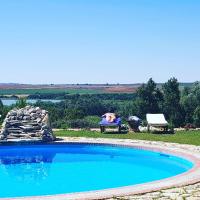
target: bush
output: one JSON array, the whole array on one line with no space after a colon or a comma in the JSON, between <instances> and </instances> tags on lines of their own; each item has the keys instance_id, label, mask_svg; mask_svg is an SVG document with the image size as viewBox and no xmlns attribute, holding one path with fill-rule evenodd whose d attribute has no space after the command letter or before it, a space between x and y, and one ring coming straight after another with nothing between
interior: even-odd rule
<instances>
[{"instance_id":1,"label":"bush","mask_svg":"<svg viewBox=\"0 0 200 200\"><path fill-rule=\"evenodd\" d=\"M194 123L195 126L200 127L200 106L199 106L195 109L193 117Z\"/></svg>"},{"instance_id":2,"label":"bush","mask_svg":"<svg viewBox=\"0 0 200 200\"><path fill-rule=\"evenodd\" d=\"M28 105L27 104L26 98L20 98L16 103L16 107L19 108L23 108Z\"/></svg>"},{"instance_id":3,"label":"bush","mask_svg":"<svg viewBox=\"0 0 200 200\"><path fill-rule=\"evenodd\" d=\"M196 128L195 125L191 124L192 123L188 123L183 127L187 130L191 129L195 129Z\"/></svg>"},{"instance_id":4,"label":"bush","mask_svg":"<svg viewBox=\"0 0 200 200\"><path fill-rule=\"evenodd\" d=\"M65 129L64 126L65 128L66 122L62 120L57 121L51 122L51 127L54 128L59 128L57 129L61 128ZM66 128L67 128L67 127L66 126Z\"/></svg>"},{"instance_id":5,"label":"bush","mask_svg":"<svg viewBox=\"0 0 200 200\"><path fill-rule=\"evenodd\" d=\"M97 116L88 116L83 119L88 123L88 124L90 128L98 128L99 127L99 123L101 119L101 118Z\"/></svg>"},{"instance_id":6,"label":"bush","mask_svg":"<svg viewBox=\"0 0 200 200\"><path fill-rule=\"evenodd\" d=\"M70 128L90 128L90 126L88 122L89 121L87 121L84 119L76 119L74 120L70 120L66 121L66 126Z\"/></svg>"}]
</instances>

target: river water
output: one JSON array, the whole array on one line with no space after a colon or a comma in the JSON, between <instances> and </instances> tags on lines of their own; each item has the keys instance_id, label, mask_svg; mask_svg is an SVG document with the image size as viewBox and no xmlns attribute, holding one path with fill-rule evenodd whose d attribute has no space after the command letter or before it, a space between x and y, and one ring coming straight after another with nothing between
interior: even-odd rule
<instances>
[{"instance_id":1,"label":"river water","mask_svg":"<svg viewBox=\"0 0 200 200\"><path fill-rule=\"evenodd\" d=\"M33 104L40 100L40 101L47 102L57 103L61 102L61 100L47 99L28 99L27 102ZM18 101L15 99L1 99L3 104L3 105L8 106L10 106L16 103Z\"/></svg>"}]
</instances>

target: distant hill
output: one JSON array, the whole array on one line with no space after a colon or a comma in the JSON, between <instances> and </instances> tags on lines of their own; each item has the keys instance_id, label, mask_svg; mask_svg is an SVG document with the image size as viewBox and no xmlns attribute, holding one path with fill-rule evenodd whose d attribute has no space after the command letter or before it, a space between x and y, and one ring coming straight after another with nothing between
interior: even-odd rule
<instances>
[{"instance_id":1,"label":"distant hill","mask_svg":"<svg viewBox=\"0 0 200 200\"><path fill-rule=\"evenodd\" d=\"M138 88L142 85L142 83L128 84L29 84L9 83L0 83L0 95L27 95L41 93L45 94L49 93L54 94L62 93L77 94L88 94L107 93L135 93ZM191 87L193 83L180 83L180 89L182 89L185 87ZM158 83L158 87L161 88L163 83Z\"/></svg>"},{"instance_id":2,"label":"distant hill","mask_svg":"<svg viewBox=\"0 0 200 200\"><path fill-rule=\"evenodd\" d=\"M84 94L105 93L135 93L137 89L141 84L47 84L41 85L21 84L15 83L17 84L11 83L0 83L0 95L26 95L40 93L59 93L80 94Z\"/></svg>"},{"instance_id":3,"label":"distant hill","mask_svg":"<svg viewBox=\"0 0 200 200\"><path fill-rule=\"evenodd\" d=\"M132 87L137 88L143 84L143 83L124 84L88 84L29 84L11 83L0 83L0 89L34 89L39 88L37 89L48 88L80 88L78 87L85 88L98 88L115 87L125 87L129 88ZM190 87L195 83L179 83L181 87ZM164 83L157 83L158 86L162 85Z\"/></svg>"}]
</instances>

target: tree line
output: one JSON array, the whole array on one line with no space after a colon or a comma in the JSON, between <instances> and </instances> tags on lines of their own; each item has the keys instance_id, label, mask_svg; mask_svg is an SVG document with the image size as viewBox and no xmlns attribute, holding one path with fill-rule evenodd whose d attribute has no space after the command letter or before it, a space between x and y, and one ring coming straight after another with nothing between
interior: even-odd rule
<instances>
[{"instance_id":1,"label":"tree line","mask_svg":"<svg viewBox=\"0 0 200 200\"><path fill-rule=\"evenodd\" d=\"M170 79L159 88L158 88L156 84L151 77L148 82L140 87L137 92L136 98L133 102L131 113L136 115L144 119L147 113L163 113L167 119L171 126L175 127L192 126L196 127L200 127L200 82L193 83L192 87L184 87L181 91L178 81L175 77Z\"/></svg>"},{"instance_id":2,"label":"tree line","mask_svg":"<svg viewBox=\"0 0 200 200\"><path fill-rule=\"evenodd\" d=\"M135 94L133 93L117 93L111 94L113 93L108 93L90 94L76 94L60 93L56 94L48 93L40 93L38 92L34 94L28 96L28 99L49 99L66 100L72 100L77 99L81 97L82 98L87 98L92 96L93 98L97 98L103 100L112 100L110 99L117 100L132 100L135 96Z\"/></svg>"},{"instance_id":3,"label":"tree line","mask_svg":"<svg viewBox=\"0 0 200 200\"><path fill-rule=\"evenodd\" d=\"M177 78L170 78L165 84L156 84L151 77L148 82L139 87L135 94L91 94L81 95L77 94L73 95L63 94L63 101L56 103L38 101L35 105L40 107L49 111L50 118L52 127L57 128L89 128L98 127L98 123L100 119L100 116L107 112L114 112L120 115L124 121L131 115L135 115L145 120L147 113L164 113L170 125L174 127L187 126L191 126L200 127L200 83L198 82L194 83L191 87L185 87L181 90ZM2 102L0 100L0 115L2 115L1 122L8 111L14 107L3 106ZM27 103L19 100L15 106L23 106ZM35 97L38 95L42 96L38 93Z\"/></svg>"}]
</instances>

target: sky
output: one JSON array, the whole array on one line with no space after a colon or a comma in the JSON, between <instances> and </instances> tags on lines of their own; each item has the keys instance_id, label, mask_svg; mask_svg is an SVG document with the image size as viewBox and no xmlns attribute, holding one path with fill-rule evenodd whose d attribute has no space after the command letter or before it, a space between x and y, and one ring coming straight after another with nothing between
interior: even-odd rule
<instances>
[{"instance_id":1,"label":"sky","mask_svg":"<svg viewBox=\"0 0 200 200\"><path fill-rule=\"evenodd\" d=\"M138 83L146 82L151 76L157 82L165 82L171 77L175 77L181 82L191 82L200 80L200 0L27 0L0 0L0 83L29 83L33 84L58 83Z\"/></svg>"}]
</instances>

